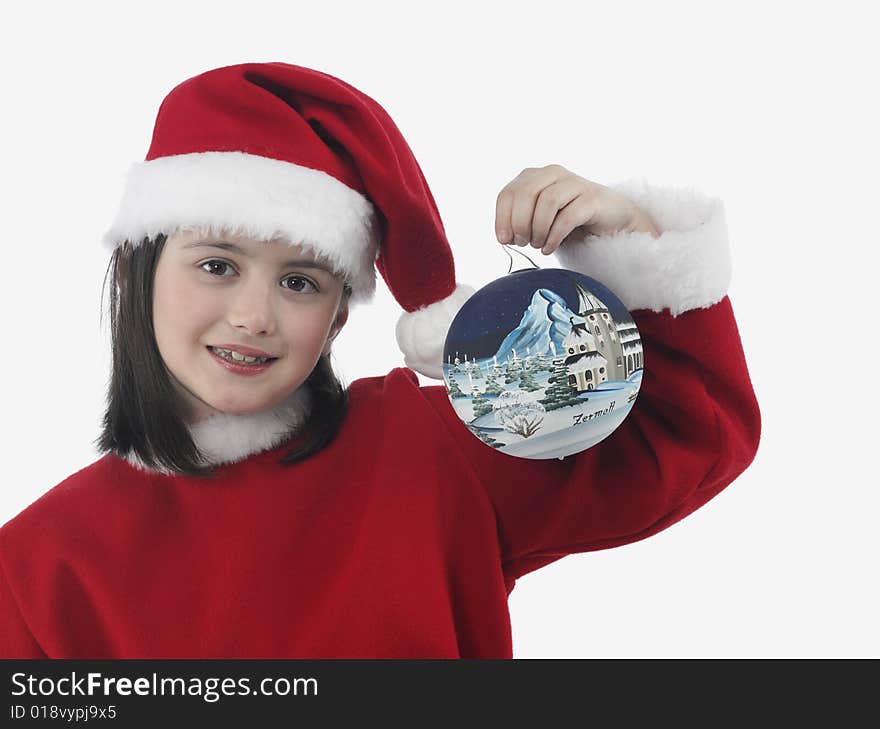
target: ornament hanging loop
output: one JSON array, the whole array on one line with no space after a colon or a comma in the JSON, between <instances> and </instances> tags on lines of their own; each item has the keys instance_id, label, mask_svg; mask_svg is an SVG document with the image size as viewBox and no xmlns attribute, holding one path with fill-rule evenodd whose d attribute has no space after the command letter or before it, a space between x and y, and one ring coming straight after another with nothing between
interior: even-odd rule
<instances>
[{"instance_id":1,"label":"ornament hanging loop","mask_svg":"<svg viewBox=\"0 0 880 729\"><path fill-rule=\"evenodd\" d=\"M508 256L510 260L509 268L507 273L510 274L512 270L513 262L513 258L508 250L509 246L504 244L501 244L505 252ZM515 252L527 259L532 265L536 269L540 270L540 266L539 266L530 258L525 254L515 248L514 247Z\"/></svg>"}]
</instances>

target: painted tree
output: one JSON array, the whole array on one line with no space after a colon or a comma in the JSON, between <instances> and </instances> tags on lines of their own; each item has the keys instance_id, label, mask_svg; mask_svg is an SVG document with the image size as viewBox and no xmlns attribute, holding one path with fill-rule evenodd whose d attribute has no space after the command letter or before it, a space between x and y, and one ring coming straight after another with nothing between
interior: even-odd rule
<instances>
[{"instance_id":1,"label":"painted tree","mask_svg":"<svg viewBox=\"0 0 880 729\"><path fill-rule=\"evenodd\" d=\"M578 394L569 384L568 380L569 374L563 360L559 359L554 361L554 367L552 375L548 379L548 387L545 392L545 396L540 401L548 411L568 406L578 402Z\"/></svg>"},{"instance_id":2,"label":"painted tree","mask_svg":"<svg viewBox=\"0 0 880 729\"><path fill-rule=\"evenodd\" d=\"M479 390L475 389L472 395L472 401L474 416L474 418L478 418L492 411L493 407L491 402L481 394Z\"/></svg>"},{"instance_id":3,"label":"painted tree","mask_svg":"<svg viewBox=\"0 0 880 729\"><path fill-rule=\"evenodd\" d=\"M533 392L542 388L538 385L531 370L527 369L523 371L520 379L519 388L527 392Z\"/></svg>"},{"instance_id":4,"label":"painted tree","mask_svg":"<svg viewBox=\"0 0 880 729\"><path fill-rule=\"evenodd\" d=\"M454 399L466 397L464 393L463 393L454 377L450 377L447 382L447 388L450 398Z\"/></svg>"},{"instance_id":5,"label":"painted tree","mask_svg":"<svg viewBox=\"0 0 880 729\"><path fill-rule=\"evenodd\" d=\"M505 372L505 384L508 385L519 379L522 374L522 368L519 360L509 360Z\"/></svg>"},{"instance_id":6,"label":"painted tree","mask_svg":"<svg viewBox=\"0 0 880 729\"><path fill-rule=\"evenodd\" d=\"M546 353L541 352L536 356L535 366L535 370L548 371L552 371L552 364Z\"/></svg>"},{"instance_id":7,"label":"painted tree","mask_svg":"<svg viewBox=\"0 0 880 729\"><path fill-rule=\"evenodd\" d=\"M496 373L490 369L486 377L486 384L484 390L484 394L498 395L503 391L503 387L498 382Z\"/></svg>"}]
</instances>

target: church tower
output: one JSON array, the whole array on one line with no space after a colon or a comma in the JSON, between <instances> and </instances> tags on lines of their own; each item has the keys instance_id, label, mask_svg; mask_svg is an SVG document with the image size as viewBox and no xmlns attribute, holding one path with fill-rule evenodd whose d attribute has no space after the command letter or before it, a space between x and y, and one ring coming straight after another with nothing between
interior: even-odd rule
<instances>
[{"instance_id":1,"label":"church tower","mask_svg":"<svg viewBox=\"0 0 880 729\"><path fill-rule=\"evenodd\" d=\"M570 387L578 391L592 390L608 379L608 364L607 359L601 352L597 350L596 339L587 328L587 323L574 323L574 317L570 317L571 330L562 343L566 352L564 363L568 373L568 383Z\"/></svg>"},{"instance_id":2,"label":"church tower","mask_svg":"<svg viewBox=\"0 0 880 729\"><path fill-rule=\"evenodd\" d=\"M578 297L578 314L582 318L587 329L596 341L596 349L608 362L606 373L607 379L624 380L627 376L621 344L616 325L606 305L597 296L586 290L577 280L573 281Z\"/></svg>"}]
</instances>

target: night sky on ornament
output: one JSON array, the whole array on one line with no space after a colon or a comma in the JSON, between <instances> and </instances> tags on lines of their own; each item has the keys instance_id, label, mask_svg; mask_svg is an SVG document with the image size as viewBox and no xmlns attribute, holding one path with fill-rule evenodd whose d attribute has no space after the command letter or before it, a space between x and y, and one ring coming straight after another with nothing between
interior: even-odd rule
<instances>
[{"instance_id":1,"label":"night sky on ornament","mask_svg":"<svg viewBox=\"0 0 880 729\"><path fill-rule=\"evenodd\" d=\"M571 312L577 312L578 296L572 279L577 279L581 286L605 303L615 322L629 321L632 317L619 299L606 287L594 279L565 269L530 268L513 272L489 283L474 294L462 307L451 324L445 345L444 362L457 352L467 352L473 357L480 358L489 357L497 351L506 336L518 326L536 291L541 288L549 289L565 300Z\"/></svg>"}]
</instances>

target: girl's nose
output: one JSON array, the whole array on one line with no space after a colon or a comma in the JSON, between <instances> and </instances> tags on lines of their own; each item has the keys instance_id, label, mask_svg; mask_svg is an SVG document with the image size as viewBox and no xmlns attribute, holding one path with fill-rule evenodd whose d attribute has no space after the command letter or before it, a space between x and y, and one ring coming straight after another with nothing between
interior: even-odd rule
<instances>
[{"instance_id":1,"label":"girl's nose","mask_svg":"<svg viewBox=\"0 0 880 729\"><path fill-rule=\"evenodd\" d=\"M271 290L270 285L258 284L242 285L231 303L228 317L232 326L246 328L251 334L270 334L274 332L275 318L271 298Z\"/></svg>"}]
</instances>

